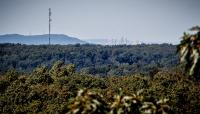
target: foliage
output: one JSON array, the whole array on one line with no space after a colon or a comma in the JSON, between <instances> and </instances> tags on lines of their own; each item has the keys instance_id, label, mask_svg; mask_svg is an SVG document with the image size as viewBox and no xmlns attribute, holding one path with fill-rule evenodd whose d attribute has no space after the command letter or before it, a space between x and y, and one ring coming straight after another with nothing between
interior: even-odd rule
<instances>
[{"instance_id":1,"label":"foliage","mask_svg":"<svg viewBox=\"0 0 200 114\"><path fill-rule=\"evenodd\" d=\"M6 75L7 80L11 82L17 80L18 76L18 73L15 71L17 70L11 69L7 71L5 75Z\"/></svg>"},{"instance_id":2,"label":"foliage","mask_svg":"<svg viewBox=\"0 0 200 114\"><path fill-rule=\"evenodd\" d=\"M105 78L79 74L75 72L71 75L55 76L51 72L54 67L48 68L44 66L37 67L32 73L28 74L21 74L16 72L17 77L13 79L8 78L10 73L6 73L0 76L0 86L2 89L0 93L0 113L72 113L76 110L80 108L79 112L83 112L108 113L115 113L119 112L123 113L138 112L144 113L149 112L154 112L158 113L165 112L172 113L171 110L172 110L176 113L191 113L198 114L200 111L200 86L199 88L200 82L193 82L189 77L185 76L183 71L180 67L167 71L160 70L151 77L138 74L127 76L115 77L117 76L103 77ZM80 90L78 95L76 95L77 91L82 88L86 88L81 91ZM55 72L57 69L64 70L66 70L60 67L56 67ZM144 90L138 94L134 92ZM120 93L119 88L122 88ZM91 107L97 107L96 109Z\"/></svg>"},{"instance_id":3,"label":"foliage","mask_svg":"<svg viewBox=\"0 0 200 114\"><path fill-rule=\"evenodd\" d=\"M130 113L139 114L158 114L187 113L200 114L200 82L192 80L194 78L188 75L193 75L196 79L200 74L199 58L200 50L200 27L196 26L191 29L193 31L198 31L194 34L184 33L183 39L180 45L177 46L177 51L180 53L181 61L185 63L186 67L185 67L189 74L185 74L182 68L182 64L178 65L177 58L174 54L175 50L175 46L167 44L153 44L149 45L145 44L130 46L122 45L112 46L88 45L69 45L65 46L55 45L42 45L38 46L14 44L0 44L0 73L0 113L52 113L83 114L87 113L92 114L126 114ZM5 71L10 68L12 69L5 72Z\"/></svg>"},{"instance_id":4,"label":"foliage","mask_svg":"<svg viewBox=\"0 0 200 114\"><path fill-rule=\"evenodd\" d=\"M189 29L192 31L196 31L196 33L194 34L184 33L183 37L182 38L181 43L177 46L177 50L180 54L180 56L181 62L185 62L186 64L185 68L187 69L185 70L189 72L189 75L192 75L199 78L200 72L200 27L196 26Z\"/></svg>"},{"instance_id":5,"label":"foliage","mask_svg":"<svg viewBox=\"0 0 200 114\"><path fill-rule=\"evenodd\" d=\"M140 73L147 74L151 71L152 68L157 67L161 69L166 69L170 68L174 66L178 63L178 57L179 56L175 55L176 51L176 46L169 44L149 44L127 45L106 46L96 45L91 45L87 44L83 45L31 45L9 44L0 44L0 73L4 72L11 68L13 68L20 72L27 72L29 73L38 66L44 65L49 68L57 61L62 61L64 62L59 62L57 67L63 64L74 64L76 67L76 71L81 73L99 76L115 76L115 75L119 76L128 75L136 73ZM51 74L56 76L56 72L58 73L58 71L53 71L55 74ZM61 71L59 74L57 75L62 75ZM65 73L65 71L62 72Z\"/></svg>"},{"instance_id":6,"label":"foliage","mask_svg":"<svg viewBox=\"0 0 200 114\"><path fill-rule=\"evenodd\" d=\"M53 79L49 74L48 72L48 68L45 66L39 66L41 67L37 67L33 72L30 78L31 78L30 83L33 84L48 84L53 83L54 80Z\"/></svg>"},{"instance_id":7,"label":"foliage","mask_svg":"<svg viewBox=\"0 0 200 114\"><path fill-rule=\"evenodd\" d=\"M71 75L75 73L75 65L73 64L65 65L63 61L59 61L55 62L51 69L50 68L50 72L49 70L51 76L54 77L60 77L67 76Z\"/></svg>"},{"instance_id":8,"label":"foliage","mask_svg":"<svg viewBox=\"0 0 200 114\"><path fill-rule=\"evenodd\" d=\"M93 92L86 90L79 90L77 95L76 98L74 98L73 104L70 105L69 108L70 109L68 113L71 114L89 114L87 113L94 114L103 114L107 113L108 109L107 107L107 103L101 99L103 99L103 96L98 94L98 93Z\"/></svg>"},{"instance_id":9,"label":"foliage","mask_svg":"<svg viewBox=\"0 0 200 114\"><path fill-rule=\"evenodd\" d=\"M166 114L171 112L170 108L167 104L168 99L163 99L156 102L157 101L145 101L143 97L139 95L139 91L137 94L133 94L132 96L127 96L123 94L121 90L119 95L115 95L114 98L113 102L109 103L107 103L103 100L103 96L98 94L99 93L89 91L87 90L79 90L78 94L71 105L67 108L69 108L69 110L68 114L88 114L86 113L95 114L128 114L132 113L137 114Z\"/></svg>"}]
</instances>

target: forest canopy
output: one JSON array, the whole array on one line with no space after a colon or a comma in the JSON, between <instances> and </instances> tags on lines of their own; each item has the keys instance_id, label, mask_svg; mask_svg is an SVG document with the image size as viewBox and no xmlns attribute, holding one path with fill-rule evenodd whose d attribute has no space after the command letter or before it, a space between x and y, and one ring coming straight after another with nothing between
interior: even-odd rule
<instances>
[{"instance_id":1,"label":"forest canopy","mask_svg":"<svg viewBox=\"0 0 200 114\"><path fill-rule=\"evenodd\" d=\"M145 74L149 74L151 71L163 69L168 69L178 64L178 57L176 54L176 46L169 44L149 44L127 45L106 46L98 45L91 45L87 44L83 45L78 44L74 45L32 45L10 44L0 44L0 72L2 73L8 70L13 68L20 72L30 72L38 66L43 65L50 67L52 65L57 61L62 61L66 64L74 64L76 67L76 71L80 72L84 74L88 74L102 76L114 75L117 76L128 75L138 73Z\"/></svg>"}]
</instances>

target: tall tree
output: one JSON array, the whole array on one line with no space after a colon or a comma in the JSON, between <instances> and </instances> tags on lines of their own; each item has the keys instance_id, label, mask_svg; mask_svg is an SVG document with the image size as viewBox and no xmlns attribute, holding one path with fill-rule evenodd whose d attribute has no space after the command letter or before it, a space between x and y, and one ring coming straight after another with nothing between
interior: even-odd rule
<instances>
[{"instance_id":1,"label":"tall tree","mask_svg":"<svg viewBox=\"0 0 200 114\"><path fill-rule=\"evenodd\" d=\"M186 64L185 69L189 74L190 75L197 77L200 77L200 28L199 26L195 26L191 28L190 31L194 32L192 33L184 33L184 34L180 43L177 47L177 52L179 52L180 56L180 61Z\"/></svg>"}]
</instances>

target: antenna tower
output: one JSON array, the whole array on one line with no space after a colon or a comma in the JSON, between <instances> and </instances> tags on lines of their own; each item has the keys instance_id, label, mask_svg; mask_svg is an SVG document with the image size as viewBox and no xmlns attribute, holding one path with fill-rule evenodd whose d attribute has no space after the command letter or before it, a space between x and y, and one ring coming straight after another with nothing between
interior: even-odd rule
<instances>
[{"instance_id":1,"label":"antenna tower","mask_svg":"<svg viewBox=\"0 0 200 114\"><path fill-rule=\"evenodd\" d=\"M49 8L49 46L51 44L50 39L51 26L51 20L52 22L51 15L51 8Z\"/></svg>"}]
</instances>

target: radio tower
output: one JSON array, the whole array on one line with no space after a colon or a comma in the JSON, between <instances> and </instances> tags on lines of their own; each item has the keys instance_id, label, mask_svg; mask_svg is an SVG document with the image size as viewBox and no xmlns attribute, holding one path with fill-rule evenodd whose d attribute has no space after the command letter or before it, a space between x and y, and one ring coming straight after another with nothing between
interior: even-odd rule
<instances>
[{"instance_id":1,"label":"radio tower","mask_svg":"<svg viewBox=\"0 0 200 114\"><path fill-rule=\"evenodd\" d=\"M51 20L52 22L51 17L51 8L49 8L49 46L51 42L50 41L50 36L51 24Z\"/></svg>"}]
</instances>

